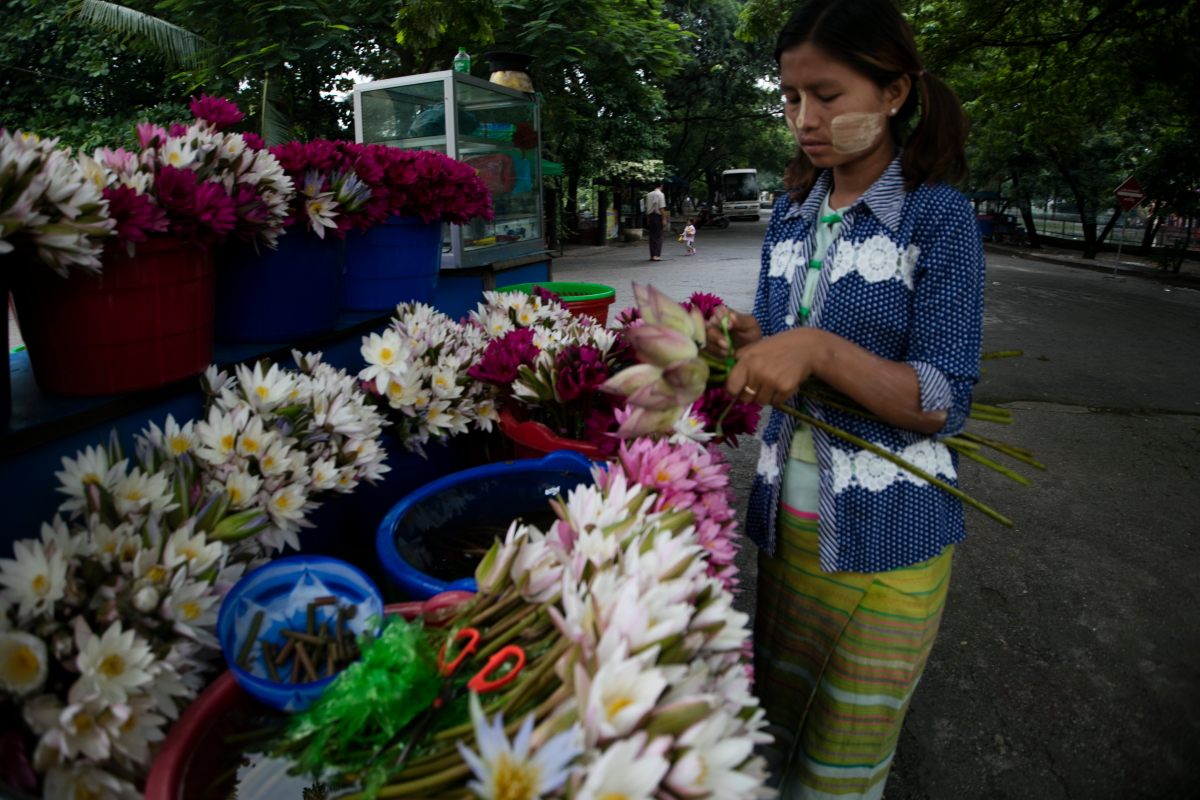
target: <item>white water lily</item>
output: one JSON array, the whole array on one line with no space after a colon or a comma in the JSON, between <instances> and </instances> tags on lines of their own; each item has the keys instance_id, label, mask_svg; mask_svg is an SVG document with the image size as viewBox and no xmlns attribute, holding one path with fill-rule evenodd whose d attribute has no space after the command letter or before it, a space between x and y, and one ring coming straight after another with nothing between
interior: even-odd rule
<instances>
[{"instance_id":1,"label":"white water lily","mask_svg":"<svg viewBox=\"0 0 1200 800\"><path fill-rule=\"evenodd\" d=\"M407 371L411 348L401 340L395 328L387 328L380 334L373 333L363 337L361 351L367 366L359 375L362 380L374 383L379 392L385 392L389 382Z\"/></svg>"},{"instance_id":2,"label":"white water lily","mask_svg":"<svg viewBox=\"0 0 1200 800\"><path fill-rule=\"evenodd\" d=\"M264 371L262 362L258 362L251 368L240 364L236 371L240 392L256 411L272 410L289 398L297 379L294 372L280 369L279 364L273 364Z\"/></svg>"},{"instance_id":3,"label":"white water lily","mask_svg":"<svg viewBox=\"0 0 1200 800\"><path fill-rule=\"evenodd\" d=\"M194 532L192 527L188 525L177 530L168 538L164 548L163 562L169 567L174 568L182 564L187 565L187 571L192 575L198 575L204 572L222 556L225 547L218 541L208 542L206 534L202 531Z\"/></svg>"},{"instance_id":4,"label":"white water lily","mask_svg":"<svg viewBox=\"0 0 1200 800\"><path fill-rule=\"evenodd\" d=\"M67 563L61 552L48 553L40 540L17 540L13 545L15 559L0 559L0 582L4 587L0 597L18 607L18 618L27 618L35 614L52 614L56 603L63 598L66 585Z\"/></svg>"},{"instance_id":5,"label":"white water lily","mask_svg":"<svg viewBox=\"0 0 1200 800\"><path fill-rule=\"evenodd\" d=\"M304 507L307 499L304 491L298 484L289 484L278 489L272 494L267 504L267 510L274 523L281 527L293 525L304 517Z\"/></svg>"},{"instance_id":6,"label":"white water lily","mask_svg":"<svg viewBox=\"0 0 1200 800\"><path fill-rule=\"evenodd\" d=\"M204 629L216 624L218 611L212 607L220 602L220 596L216 594L208 583L199 581L185 582L181 579L183 572L176 574L170 593L162 603L163 617L174 623L174 629L182 635L206 643L215 643L214 637Z\"/></svg>"},{"instance_id":7,"label":"white water lily","mask_svg":"<svg viewBox=\"0 0 1200 800\"><path fill-rule=\"evenodd\" d=\"M196 432L200 445L196 455L212 464L224 464L234 452L241 426L233 413L223 413L219 407L210 408L208 419L196 423Z\"/></svg>"},{"instance_id":8,"label":"white water lily","mask_svg":"<svg viewBox=\"0 0 1200 800\"><path fill-rule=\"evenodd\" d=\"M43 794L44 800L140 800L141 795L131 783L120 779L100 768L88 765L54 766L47 772Z\"/></svg>"},{"instance_id":9,"label":"white water lily","mask_svg":"<svg viewBox=\"0 0 1200 800\"><path fill-rule=\"evenodd\" d=\"M557 735L544 743L533 754L530 747L534 721L534 714L527 715L511 744L505 733L502 715L498 713L490 725L484 714L477 694L470 693L470 712L480 753L476 753L459 742L456 747L477 778L468 785L482 800L535 800L562 787L570 773L568 766L581 752L572 742L577 736L576 731L570 730Z\"/></svg>"},{"instance_id":10,"label":"white water lily","mask_svg":"<svg viewBox=\"0 0 1200 800\"><path fill-rule=\"evenodd\" d=\"M311 489L315 491L334 489L338 484L341 477L341 472L338 468L334 459L321 459L313 463L311 474Z\"/></svg>"},{"instance_id":11,"label":"white water lily","mask_svg":"<svg viewBox=\"0 0 1200 800\"><path fill-rule=\"evenodd\" d=\"M96 695L111 703L124 703L130 691L149 683L152 677L146 670L154 660L149 645L132 630L123 630L121 621L113 622L101 636L94 634L82 617L76 617L75 624L76 643L79 653L74 664L82 675L70 692L72 701Z\"/></svg>"},{"instance_id":12,"label":"white water lily","mask_svg":"<svg viewBox=\"0 0 1200 800\"><path fill-rule=\"evenodd\" d=\"M173 505L167 476L160 472L149 474L143 473L140 467L134 467L132 471L117 482L113 489L113 500L118 513L122 516L144 510L155 512L169 510Z\"/></svg>"},{"instance_id":13,"label":"white water lily","mask_svg":"<svg viewBox=\"0 0 1200 800\"><path fill-rule=\"evenodd\" d=\"M139 764L148 765L150 762L150 745L164 740L165 736L163 729L168 719L153 712L155 705L154 699L148 696L130 697L127 703L127 717L111 734L113 748Z\"/></svg>"},{"instance_id":14,"label":"white water lily","mask_svg":"<svg viewBox=\"0 0 1200 800\"><path fill-rule=\"evenodd\" d=\"M650 800L655 797L660 784L670 765L663 753L665 742L656 741L647 745L647 735L640 731L629 738L613 743L596 762L588 767L586 778L575 796L575 800Z\"/></svg>"},{"instance_id":15,"label":"white water lily","mask_svg":"<svg viewBox=\"0 0 1200 800\"><path fill-rule=\"evenodd\" d=\"M256 500L262 485L262 479L248 472L234 470L227 475L225 481L225 490L229 496L231 508L238 509L245 509Z\"/></svg>"},{"instance_id":16,"label":"white water lily","mask_svg":"<svg viewBox=\"0 0 1200 800\"><path fill-rule=\"evenodd\" d=\"M647 668L637 659L613 659L603 663L589 681L577 672L576 680L577 690L587 686L586 696L576 696L583 711L583 721L590 738L595 737L601 741L628 736L656 704L668 682L658 668Z\"/></svg>"},{"instance_id":17,"label":"white water lily","mask_svg":"<svg viewBox=\"0 0 1200 800\"><path fill-rule=\"evenodd\" d=\"M317 234L319 238L323 239L327 228L332 229L338 227L335 220L338 204L333 198L333 192L322 192L304 201L305 211L309 219L312 230Z\"/></svg>"},{"instance_id":18,"label":"white water lily","mask_svg":"<svg viewBox=\"0 0 1200 800\"><path fill-rule=\"evenodd\" d=\"M756 797L759 781L737 769L752 755L754 744L748 737L727 736L727 731L732 720L725 711L716 711L704 720L692 726L679 737L677 746L683 749L683 754L674 764L665 781L666 785L681 798L715 797L735 799Z\"/></svg>"},{"instance_id":19,"label":"white water lily","mask_svg":"<svg viewBox=\"0 0 1200 800\"><path fill-rule=\"evenodd\" d=\"M273 431L264 430L264 423L261 416L252 416L238 436L235 450L237 454L247 458L253 457L257 458L268 449L277 436Z\"/></svg>"},{"instance_id":20,"label":"white water lily","mask_svg":"<svg viewBox=\"0 0 1200 800\"><path fill-rule=\"evenodd\" d=\"M124 475L129 460L123 459L114 464L110 464L108 452L102 447L89 446L83 451L77 452L76 459L62 457L63 471L55 473L61 484L56 491L67 495L68 499L60 506L60 510L74 514L86 508L86 490L89 485L96 485L110 492Z\"/></svg>"},{"instance_id":21,"label":"white water lily","mask_svg":"<svg viewBox=\"0 0 1200 800\"><path fill-rule=\"evenodd\" d=\"M0 689L19 697L39 690L45 682L48 669L47 650L43 640L30 634L19 631L0 632Z\"/></svg>"}]
</instances>

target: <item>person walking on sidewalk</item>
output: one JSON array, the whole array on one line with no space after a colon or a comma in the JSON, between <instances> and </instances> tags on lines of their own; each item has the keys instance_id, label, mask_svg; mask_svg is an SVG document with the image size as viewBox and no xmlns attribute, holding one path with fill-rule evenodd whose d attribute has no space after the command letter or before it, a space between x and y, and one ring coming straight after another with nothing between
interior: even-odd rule
<instances>
[{"instance_id":1,"label":"person walking on sidewalk","mask_svg":"<svg viewBox=\"0 0 1200 800\"><path fill-rule=\"evenodd\" d=\"M693 218L689 218L680 240L685 244L687 251L685 255L693 255L697 252L694 246L696 231Z\"/></svg>"},{"instance_id":2,"label":"person walking on sidewalk","mask_svg":"<svg viewBox=\"0 0 1200 800\"><path fill-rule=\"evenodd\" d=\"M662 191L663 181L658 179L654 184L652 191L647 194L645 200L645 213L649 237L650 261L662 261L661 256L663 240L663 232L666 222L668 212L665 197Z\"/></svg>"}]
</instances>

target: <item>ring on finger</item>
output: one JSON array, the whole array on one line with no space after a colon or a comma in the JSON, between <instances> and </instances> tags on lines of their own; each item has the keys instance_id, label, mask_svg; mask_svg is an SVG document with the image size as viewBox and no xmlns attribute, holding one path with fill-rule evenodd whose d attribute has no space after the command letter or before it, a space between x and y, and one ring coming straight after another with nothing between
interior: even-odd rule
<instances>
[{"instance_id":1,"label":"ring on finger","mask_svg":"<svg viewBox=\"0 0 1200 800\"><path fill-rule=\"evenodd\" d=\"M755 396L758 392L756 390L746 385L743 390L743 391L750 394L751 396Z\"/></svg>"}]
</instances>

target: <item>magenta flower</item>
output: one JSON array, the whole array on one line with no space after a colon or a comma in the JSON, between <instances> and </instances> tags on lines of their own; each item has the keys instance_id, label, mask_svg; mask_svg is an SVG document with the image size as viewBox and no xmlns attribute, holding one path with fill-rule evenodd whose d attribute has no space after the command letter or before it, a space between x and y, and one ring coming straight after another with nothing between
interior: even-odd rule
<instances>
[{"instance_id":1,"label":"magenta flower","mask_svg":"<svg viewBox=\"0 0 1200 800\"><path fill-rule=\"evenodd\" d=\"M8 731L0 735L0 778L14 788L27 791L31 791L37 788L37 777L28 760L24 740L20 733L13 731Z\"/></svg>"},{"instance_id":2,"label":"magenta flower","mask_svg":"<svg viewBox=\"0 0 1200 800\"><path fill-rule=\"evenodd\" d=\"M721 420L721 441L737 447L739 436L752 435L756 432L762 408L756 404L736 402L720 386L706 391L697 402L693 411L705 421L707 429L715 428L717 420Z\"/></svg>"},{"instance_id":3,"label":"magenta flower","mask_svg":"<svg viewBox=\"0 0 1200 800\"><path fill-rule=\"evenodd\" d=\"M592 346L569 345L558 354L556 364L558 371L556 390L562 401L567 402L594 391L608 378L609 368L600 351Z\"/></svg>"},{"instance_id":4,"label":"magenta flower","mask_svg":"<svg viewBox=\"0 0 1200 800\"><path fill-rule=\"evenodd\" d=\"M170 231L194 242L203 249L222 242L235 227L237 221L234 202L221 184L200 181L194 172L167 165L162 168L158 176L157 189L160 203L167 212L170 223Z\"/></svg>"},{"instance_id":5,"label":"magenta flower","mask_svg":"<svg viewBox=\"0 0 1200 800\"><path fill-rule=\"evenodd\" d=\"M216 131L223 131L244 118L245 114L239 110L235 104L223 98L209 96L202 94L199 99L191 98L190 107L196 119L206 122Z\"/></svg>"},{"instance_id":6,"label":"magenta flower","mask_svg":"<svg viewBox=\"0 0 1200 800\"><path fill-rule=\"evenodd\" d=\"M720 297L709 293L694 292L689 299L689 302L681 303L681 305L687 309L696 308L702 313L705 321L710 321L713 310L725 303Z\"/></svg>"},{"instance_id":7,"label":"magenta flower","mask_svg":"<svg viewBox=\"0 0 1200 800\"><path fill-rule=\"evenodd\" d=\"M170 125L170 137L178 137L187 138L189 131L188 126L177 122Z\"/></svg>"},{"instance_id":8,"label":"magenta flower","mask_svg":"<svg viewBox=\"0 0 1200 800\"><path fill-rule=\"evenodd\" d=\"M529 329L517 329L489 343L478 363L468 369L468 374L475 379L495 385L509 386L517 376L519 367L532 365L542 351L533 344L533 331Z\"/></svg>"},{"instance_id":9,"label":"magenta flower","mask_svg":"<svg viewBox=\"0 0 1200 800\"><path fill-rule=\"evenodd\" d=\"M617 451L620 440L614 436L618 428L618 423L612 408L606 404L592 409L586 418L582 435L584 441L597 447L603 457L609 457Z\"/></svg>"},{"instance_id":10,"label":"magenta flower","mask_svg":"<svg viewBox=\"0 0 1200 800\"><path fill-rule=\"evenodd\" d=\"M253 133L242 133L247 149L257 152L266 149L265 141L258 135Z\"/></svg>"},{"instance_id":11,"label":"magenta flower","mask_svg":"<svg viewBox=\"0 0 1200 800\"><path fill-rule=\"evenodd\" d=\"M637 322L641 322L642 318L640 312L636 306L630 306L621 311L615 318L616 325L622 328L627 327Z\"/></svg>"},{"instance_id":12,"label":"magenta flower","mask_svg":"<svg viewBox=\"0 0 1200 800\"><path fill-rule=\"evenodd\" d=\"M535 284L531 293L532 296L540 298L544 303L562 305L560 297L557 293L551 291L540 285Z\"/></svg>"},{"instance_id":13,"label":"magenta flower","mask_svg":"<svg viewBox=\"0 0 1200 800\"><path fill-rule=\"evenodd\" d=\"M122 245L145 241L150 233L162 233L168 229L169 224L165 210L154 203L148 195L139 193L131 187L123 185L103 189L103 195L109 202L109 215L118 222L113 232L117 242Z\"/></svg>"}]
</instances>

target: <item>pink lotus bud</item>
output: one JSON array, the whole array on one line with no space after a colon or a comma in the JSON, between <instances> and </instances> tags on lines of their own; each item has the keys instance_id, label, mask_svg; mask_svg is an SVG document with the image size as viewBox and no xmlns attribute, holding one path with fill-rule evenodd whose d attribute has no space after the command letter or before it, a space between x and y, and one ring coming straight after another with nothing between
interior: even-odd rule
<instances>
[{"instance_id":1,"label":"pink lotus bud","mask_svg":"<svg viewBox=\"0 0 1200 800\"><path fill-rule=\"evenodd\" d=\"M634 289L641 313L647 324L665 326L683 333L698 343L703 343L705 334L702 313L695 321L692 314L678 303L652 286L640 287L635 284Z\"/></svg>"},{"instance_id":2,"label":"pink lotus bud","mask_svg":"<svg viewBox=\"0 0 1200 800\"><path fill-rule=\"evenodd\" d=\"M670 430L682 411L678 406L663 410L651 410L643 408L635 408L621 425L616 434L620 438L636 438Z\"/></svg>"},{"instance_id":3,"label":"pink lotus bud","mask_svg":"<svg viewBox=\"0 0 1200 800\"><path fill-rule=\"evenodd\" d=\"M710 372L707 364L701 358L692 358L673 364L663 372L663 381L678 393L680 405L687 405L696 401L704 393Z\"/></svg>"},{"instance_id":4,"label":"pink lotus bud","mask_svg":"<svg viewBox=\"0 0 1200 800\"><path fill-rule=\"evenodd\" d=\"M625 369L611 377L598 387L603 392L625 396L632 394L643 387L661 378L663 373L662 368L651 364L640 364Z\"/></svg>"},{"instance_id":5,"label":"pink lotus bud","mask_svg":"<svg viewBox=\"0 0 1200 800\"><path fill-rule=\"evenodd\" d=\"M168 137L167 131L163 128L147 122L137 124L136 129L140 145L144 149L160 146L165 143Z\"/></svg>"},{"instance_id":6,"label":"pink lotus bud","mask_svg":"<svg viewBox=\"0 0 1200 800\"><path fill-rule=\"evenodd\" d=\"M648 384L627 397L627 404L632 407L653 410L662 410L676 408L688 404L679 400L679 392L664 380L660 379L652 383Z\"/></svg>"},{"instance_id":7,"label":"pink lotus bud","mask_svg":"<svg viewBox=\"0 0 1200 800\"><path fill-rule=\"evenodd\" d=\"M697 345L688 335L672 328L661 325L647 324L627 331L625 335L630 344L644 361L662 367L666 367L678 361L695 358L699 355Z\"/></svg>"}]
</instances>

